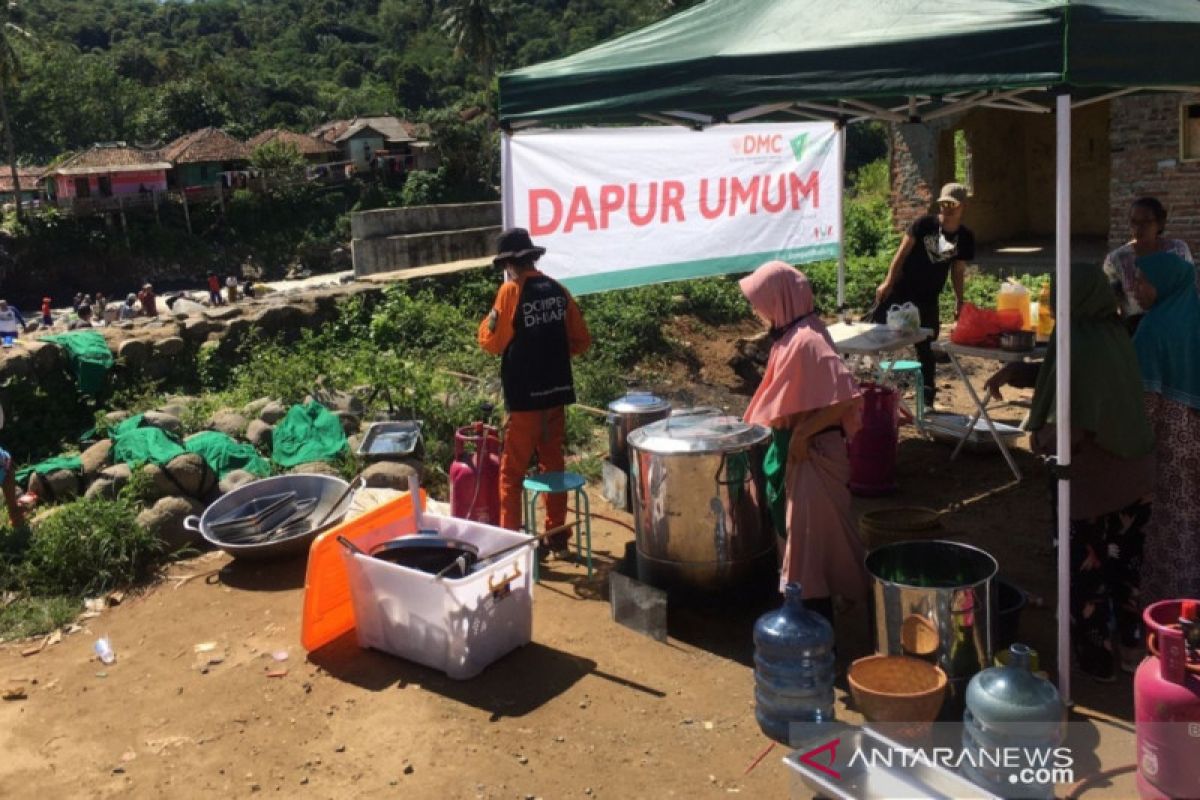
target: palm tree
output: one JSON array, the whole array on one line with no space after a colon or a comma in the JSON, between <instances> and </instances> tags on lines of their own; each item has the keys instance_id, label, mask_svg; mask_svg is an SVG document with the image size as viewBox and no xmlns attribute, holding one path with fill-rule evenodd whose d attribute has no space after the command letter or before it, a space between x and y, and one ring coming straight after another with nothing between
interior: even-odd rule
<instances>
[{"instance_id":1,"label":"palm tree","mask_svg":"<svg viewBox=\"0 0 1200 800\"><path fill-rule=\"evenodd\" d=\"M17 221L22 219L21 202L21 191L17 166L15 146L7 106L7 91L16 87L22 75L22 66L14 42L19 39L32 40L31 34L11 21L17 6L16 0L10 0L4 5L0 5L0 76L0 122L3 126L8 159L13 185Z\"/></svg>"},{"instance_id":2,"label":"palm tree","mask_svg":"<svg viewBox=\"0 0 1200 800\"><path fill-rule=\"evenodd\" d=\"M503 12L499 4L489 0L443 0L444 10L444 20L441 27L453 40L456 55L469 57L478 63L486 80L491 79L503 40L502 20Z\"/></svg>"}]
</instances>

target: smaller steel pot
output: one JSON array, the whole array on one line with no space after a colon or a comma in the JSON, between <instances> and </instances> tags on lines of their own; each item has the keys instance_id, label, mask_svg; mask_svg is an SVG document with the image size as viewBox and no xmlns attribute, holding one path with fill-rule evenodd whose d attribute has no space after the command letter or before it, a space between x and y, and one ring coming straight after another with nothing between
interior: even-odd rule
<instances>
[{"instance_id":1,"label":"smaller steel pot","mask_svg":"<svg viewBox=\"0 0 1200 800\"><path fill-rule=\"evenodd\" d=\"M1013 352L1026 352L1034 349L1036 342L1034 331L1008 331L1000 334L1000 346L1002 350Z\"/></svg>"},{"instance_id":2,"label":"smaller steel pot","mask_svg":"<svg viewBox=\"0 0 1200 800\"><path fill-rule=\"evenodd\" d=\"M382 543L371 550L369 555L384 561L435 575L450 567L462 556L464 565L461 575L468 574L479 557L479 549L474 545L464 541L436 535L419 534L414 536L408 536Z\"/></svg>"},{"instance_id":3,"label":"smaller steel pot","mask_svg":"<svg viewBox=\"0 0 1200 800\"><path fill-rule=\"evenodd\" d=\"M629 464L628 439L630 433L645 425L667 417L671 414L671 403L649 392L639 391L632 391L608 405L609 461L623 470L628 470Z\"/></svg>"}]
</instances>

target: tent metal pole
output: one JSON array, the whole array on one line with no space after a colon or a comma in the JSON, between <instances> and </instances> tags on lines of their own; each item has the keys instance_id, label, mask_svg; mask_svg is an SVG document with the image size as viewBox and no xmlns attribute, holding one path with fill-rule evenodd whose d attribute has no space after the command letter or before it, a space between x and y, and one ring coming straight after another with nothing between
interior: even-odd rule
<instances>
[{"instance_id":1,"label":"tent metal pole","mask_svg":"<svg viewBox=\"0 0 1200 800\"><path fill-rule=\"evenodd\" d=\"M501 169L502 191L502 224L505 229L513 227L514 194L514 188L512 168L511 147L512 134L508 132L501 132Z\"/></svg>"},{"instance_id":2,"label":"tent metal pole","mask_svg":"<svg viewBox=\"0 0 1200 800\"><path fill-rule=\"evenodd\" d=\"M729 114L727 120L730 123L736 123L743 122L758 117L785 110L792 105L792 101L790 101L773 104L761 105L750 108Z\"/></svg>"},{"instance_id":3,"label":"tent metal pole","mask_svg":"<svg viewBox=\"0 0 1200 800\"><path fill-rule=\"evenodd\" d=\"M847 126L845 122L839 121L836 126L840 156L839 161L839 185L836 194L839 248L837 274L837 310L840 316L844 311L846 302L845 294L846 276L845 208L844 198L846 171L845 160L846 156Z\"/></svg>"},{"instance_id":4,"label":"tent metal pole","mask_svg":"<svg viewBox=\"0 0 1200 800\"><path fill-rule=\"evenodd\" d=\"M1057 554L1058 577L1057 658L1060 694L1065 704L1071 704L1070 593L1070 549L1071 487L1068 477L1071 458L1071 283L1070 278L1071 248L1071 96L1065 93L1056 97L1056 336L1056 453L1059 468L1057 530L1058 541Z\"/></svg>"}]
</instances>

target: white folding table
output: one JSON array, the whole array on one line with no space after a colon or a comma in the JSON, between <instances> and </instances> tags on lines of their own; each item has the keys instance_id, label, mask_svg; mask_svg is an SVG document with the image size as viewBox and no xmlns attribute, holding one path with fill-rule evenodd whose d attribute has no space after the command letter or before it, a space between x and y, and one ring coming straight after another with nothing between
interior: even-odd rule
<instances>
[{"instance_id":1,"label":"white folding table","mask_svg":"<svg viewBox=\"0 0 1200 800\"><path fill-rule=\"evenodd\" d=\"M920 328L912 332L894 330L883 324L861 322L855 323L840 322L829 326L828 329L837 351L844 356L869 356L877 359L881 355L912 346L931 337L932 329ZM888 369L879 371L881 378L885 378L891 367L890 363Z\"/></svg>"},{"instance_id":2,"label":"white folding table","mask_svg":"<svg viewBox=\"0 0 1200 800\"><path fill-rule=\"evenodd\" d=\"M854 323L840 322L827 327L836 349L842 356L860 358L868 357L876 361L874 376L879 383L887 384L896 359L889 360L885 366L880 356L912 346L931 337L932 329L920 328L911 332L893 330L884 324L861 322ZM912 417L917 418L900 398L901 407ZM918 385L915 390L921 391L922 387Z\"/></svg>"},{"instance_id":3,"label":"white folding table","mask_svg":"<svg viewBox=\"0 0 1200 800\"><path fill-rule=\"evenodd\" d=\"M988 412L990 398L981 399L962 367L958 357L965 356L997 361L1003 364L1023 362L1027 363L1041 361L1045 357L1046 347L1039 346L1029 351L1015 352L992 348L966 346L947 341L934 342L934 349L945 353L976 408L965 426L951 455L951 460L956 457L974 430L977 422L982 419L1009 467L1017 480L1021 480L1022 475L1005 441Z\"/></svg>"}]
</instances>

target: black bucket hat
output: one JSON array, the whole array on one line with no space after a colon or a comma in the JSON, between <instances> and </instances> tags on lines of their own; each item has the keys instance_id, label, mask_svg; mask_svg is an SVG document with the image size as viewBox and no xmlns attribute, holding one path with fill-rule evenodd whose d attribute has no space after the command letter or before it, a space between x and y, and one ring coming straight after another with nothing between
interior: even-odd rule
<instances>
[{"instance_id":1,"label":"black bucket hat","mask_svg":"<svg viewBox=\"0 0 1200 800\"><path fill-rule=\"evenodd\" d=\"M531 255L539 257L546 252L545 248L534 245L527 230L522 228L513 228L502 231L497 242L497 254L493 260L493 265L498 266L505 261Z\"/></svg>"}]
</instances>

